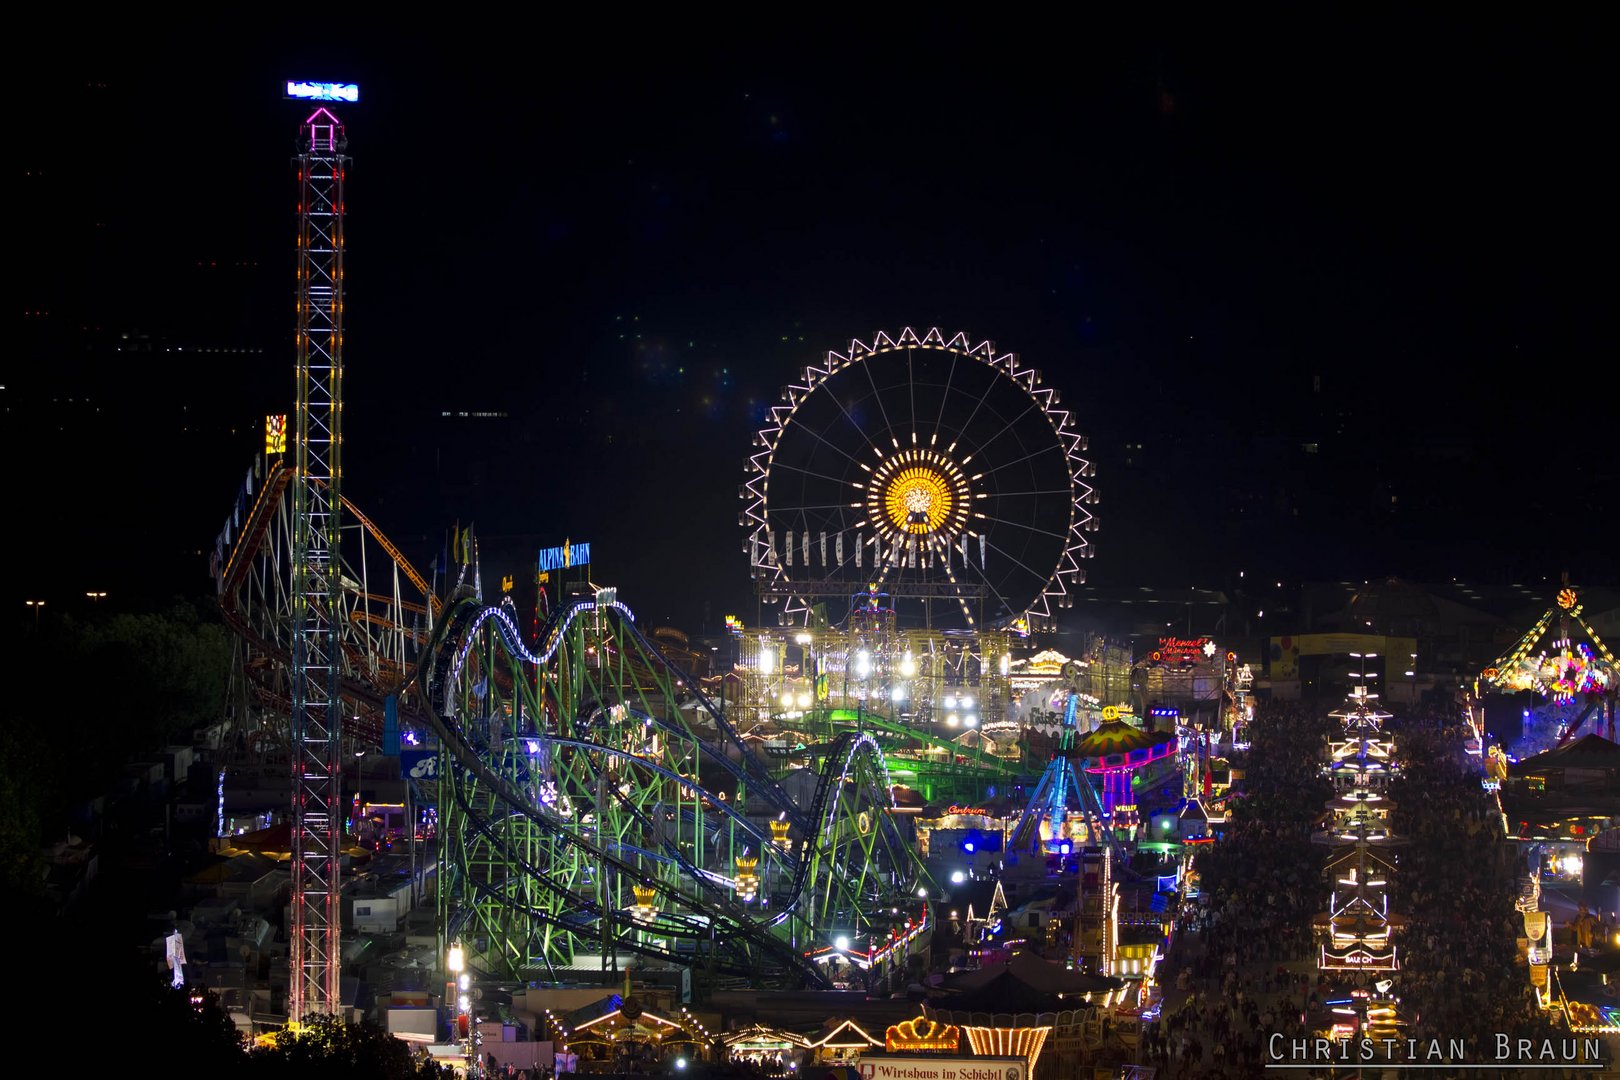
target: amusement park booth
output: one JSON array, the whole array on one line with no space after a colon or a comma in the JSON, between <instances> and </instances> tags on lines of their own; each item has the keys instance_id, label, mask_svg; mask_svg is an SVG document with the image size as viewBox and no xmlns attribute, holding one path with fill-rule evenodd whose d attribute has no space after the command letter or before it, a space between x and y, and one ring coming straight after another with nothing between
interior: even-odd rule
<instances>
[{"instance_id":1,"label":"amusement park booth","mask_svg":"<svg viewBox=\"0 0 1620 1080\"><path fill-rule=\"evenodd\" d=\"M720 1042L730 1061L747 1063L761 1067L774 1066L778 1063L791 1070L802 1064L809 1055L810 1039L798 1033L769 1025L756 1023L741 1029L728 1032L720 1037Z\"/></svg>"},{"instance_id":2,"label":"amusement park booth","mask_svg":"<svg viewBox=\"0 0 1620 1080\"><path fill-rule=\"evenodd\" d=\"M574 1015L567 1039L568 1050L579 1057L578 1071L588 1073L664 1072L673 1068L677 1060L696 1062L705 1058L710 1041L706 1031L684 1010L665 1016L648 1011L636 998L614 995Z\"/></svg>"},{"instance_id":3,"label":"amusement park booth","mask_svg":"<svg viewBox=\"0 0 1620 1080\"><path fill-rule=\"evenodd\" d=\"M876 1038L852 1018L844 1018L836 1021L831 1020L807 1042L815 1064L826 1066L848 1065L858 1063L864 1054L883 1047L885 1042Z\"/></svg>"},{"instance_id":4,"label":"amusement park booth","mask_svg":"<svg viewBox=\"0 0 1620 1080\"><path fill-rule=\"evenodd\" d=\"M1027 953L1017 954L1008 962L947 978L943 993L923 1004L923 1016L939 1025L959 1027L968 1049L977 1057L1023 1057L1034 1080L1080 1080L1114 1054L1128 1049L1127 1033L1116 1022L1114 1011L1126 989L1121 979L1072 971Z\"/></svg>"}]
</instances>

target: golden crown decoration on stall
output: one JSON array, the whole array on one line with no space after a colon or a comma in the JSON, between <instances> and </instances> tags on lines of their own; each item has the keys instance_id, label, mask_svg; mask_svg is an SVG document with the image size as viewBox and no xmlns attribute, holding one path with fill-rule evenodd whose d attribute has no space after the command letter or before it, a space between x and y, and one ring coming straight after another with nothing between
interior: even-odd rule
<instances>
[{"instance_id":1,"label":"golden crown decoration on stall","mask_svg":"<svg viewBox=\"0 0 1620 1080\"><path fill-rule=\"evenodd\" d=\"M955 1053L960 1049L961 1031L957 1025L943 1024L936 1020L920 1016L888 1027L885 1034L885 1051L892 1053L900 1053L920 1051L943 1051Z\"/></svg>"},{"instance_id":2,"label":"golden crown decoration on stall","mask_svg":"<svg viewBox=\"0 0 1620 1080\"><path fill-rule=\"evenodd\" d=\"M745 855L735 858L736 871L736 890L739 898L746 902L754 899L757 894L760 880L756 872L759 862L759 857Z\"/></svg>"},{"instance_id":3,"label":"golden crown decoration on stall","mask_svg":"<svg viewBox=\"0 0 1620 1080\"><path fill-rule=\"evenodd\" d=\"M651 886L643 885L635 885L631 887L636 901L631 910L633 919L638 922L645 923L651 923L656 917L659 911L656 905L657 895L657 890Z\"/></svg>"}]
</instances>

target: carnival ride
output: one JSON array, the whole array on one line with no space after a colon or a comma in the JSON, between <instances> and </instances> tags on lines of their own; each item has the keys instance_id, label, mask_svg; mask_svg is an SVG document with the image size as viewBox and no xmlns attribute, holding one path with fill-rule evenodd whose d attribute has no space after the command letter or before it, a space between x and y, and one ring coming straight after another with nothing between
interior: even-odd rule
<instances>
[{"instance_id":1,"label":"carnival ride","mask_svg":"<svg viewBox=\"0 0 1620 1080\"><path fill-rule=\"evenodd\" d=\"M812 798L795 801L716 705L639 630L624 605L594 594L557 607L533 644L524 638L512 603L485 605L478 598L476 567L463 564L444 601L363 514L345 502L351 521L344 550L339 693L348 719L346 747L375 751L394 730L407 742L440 748L437 784L418 784L417 802L438 805L440 926L467 945L469 965L501 978L550 978L661 961L778 985L827 985L829 953L897 963L930 927L923 899L933 890L899 817L880 747L869 732L837 731L799 771L813 778ZM245 482L216 563L221 610L237 636L235 678L250 745L261 752L290 747L290 466L263 458ZM729 781L711 790L704 782L718 772Z\"/></svg>"},{"instance_id":2,"label":"carnival ride","mask_svg":"<svg viewBox=\"0 0 1620 1080\"><path fill-rule=\"evenodd\" d=\"M738 627L741 683L731 711L743 732L806 747L838 730L868 731L881 742L897 770L932 798L972 800L1004 790L1025 776L1009 680L1015 642L1050 626L1053 609L1070 605L1095 526L1093 468L1058 391L1043 384L1038 372L990 343L909 328L829 352L784 391L746 466L740 520L761 604L780 605L778 630Z\"/></svg>"},{"instance_id":3,"label":"carnival ride","mask_svg":"<svg viewBox=\"0 0 1620 1080\"><path fill-rule=\"evenodd\" d=\"M608 589L561 605L531 648L510 604L489 606L470 596L451 603L424 664L424 716L443 749L439 801L442 836L441 922L447 935L469 942L470 963L508 978L557 978L564 970L613 971L635 958L748 977L758 985L830 985L826 959L858 952L874 963L899 960L929 927L925 898L933 889L898 816L882 752L870 734L846 730L822 750L809 803L792 798L714 702L666 660ZM703 776L726 773L733 795L704 788Z\"/></svg>"},{"instance_id":4,"label":"carnival ride","mask_svg":"<svg viewBox=\"0 0 1620 1080\"><path fill-rule=\"evenodd\" d=\"M233 660L227 698L228 739L239 754L289 753L293 749L291 671L297 640L293 632L295 510L290 493L296 470L282 455L268 452L255 458L216 542L211 564L221 614L233 634ZM428 645L442 603L408 559L349 499L340 497L346 528L334 556L340 588L333 621L337 634L337 694L348 722L343 731L344 751L381 748L391 716L409 721L419 710L420 695L414 683L414 668Z\"/></svg>"},{"instance_id":5,"label":"carnival ride","mask_svg":"<svg viewBox=\"0 0 1620 1080\"><path fill-rule=\"evenodd\" d=\"M1513 646L1482 672L1476 684L1476 696L1492 692L1504 693L1533 692L1544 700L1558 723L1557 745L1567 744L1595 714L1597 727L1606 719L1610 739L1614 737L1616 702L1620 689L1620 673L1613 653L1582 615L1583 607L1578 592L1568 584L1567 577L1551 605ZM1526 757L1539 748L1533 745L1520 748ZM1587 640L1577 640L1578 630ZM1476 739L1483 736L1482 730L1476 730Z\"/></svg>"},{"instance_id":6,"label":"carnival ride","mask_svg":"<svg viewBox=\"0 0 1620 1080\"><path fill-rule=\"evenodd\" d=\"M1107 847L1122 868L1130 866L1124 845L1137 839L1139 791L1146 782L1155 785L1176 777L1177 737L1169 732L1149 732L1130 723L1116 706L1104 706L1099 724L1083 733L1076 722L1081 694L1071 686L1078 672L1069 672L1071 687L1067 697L1059 740L1012 833L1010 849L1019 853L1038 850L1048 855L1069 856L1084 847Z\"/></svg>"},{"instance_id":7,"label":"carnival ride","mask_svg":"<svg viewBox=\"0 0 1620 1080\"><path fill-rule=\"evenodd\" d=\"M937 327L919 335L908 327L893 338L883 331L805 368L800 381L785 388L745 468L740 523L749 530L746 546L762 602L781 605L782 625L815 625L829 621L826 605L841 605L872 584L928 627L1023 629L1050 618L1053 605L1068 606L1071 585L1084 580L1080 561L1092 553L1087 534L1095 529L1093 465L1081 456L1086 446L1057 390L1043 385L1039 372L985 340L975 344L962 332L947 339Z\"/></svg>"},{"instance_id":8,"label":"carnival ride","mask_svg":"<svg viewBox=\"0 0 1620 1080\"><path fill-rule=\"evenodd\" d=\"M235 754L286 760L292 792L293 882L288 1015L298 1018L339 1008L343 765L351 753L438 741L440 930L468 941L468 962L497 975L521 977L573 968L591 952L598 972L636 954L773 983L826 983L824 954L858 947L870 963L892 961L928 930L929 883L897 818L881 750L868 733L845 731L819 754L813 799L789 798L719 710L634 627L626 608L600 593L558 607L531 652L509 608L483 606L475 542L459 545L460 577L440 594L340 490L346 132L332 112L319 107L300 125L296 408L290 449L287 417L268 418L265 453L249 470L210 558L220 608L236 639L227 722ZM733 797L703 787L705 766L722 768L736 779Z\"/></svg>"}]
</instances>

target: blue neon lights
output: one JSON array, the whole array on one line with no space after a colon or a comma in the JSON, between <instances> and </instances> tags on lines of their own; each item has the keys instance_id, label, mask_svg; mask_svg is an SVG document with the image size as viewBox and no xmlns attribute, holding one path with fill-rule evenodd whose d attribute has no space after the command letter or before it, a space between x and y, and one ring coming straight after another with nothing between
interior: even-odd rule
<instances>
[{"instance_id":1,"label":"blue neon lights","mask_svg":"<svg viewBox=\"0 0 1620 1080\"><path fill-rule=\"evenodd\" d=\"M357 84L287 81L285 97L291 99L330 102L340 102L357 103L359 99L359 90Z\"/></svg>"},{"instance_id":2,"label":"blue neon lights","mask_svg":"<svg viewBox=\"0 0 1620 1080\"><path fill-rule=\"evenodd\" d=\"M589 542L576 544L565 541L563 546L543 549L539 550L538 569L542 572L566 569L585 565L591 561Z\"/></svg>"}]
</instances>

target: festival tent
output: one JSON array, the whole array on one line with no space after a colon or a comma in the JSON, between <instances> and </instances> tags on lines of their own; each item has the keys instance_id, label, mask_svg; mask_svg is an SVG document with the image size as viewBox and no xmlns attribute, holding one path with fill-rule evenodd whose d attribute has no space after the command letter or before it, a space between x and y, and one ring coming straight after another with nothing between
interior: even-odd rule
<instances>
[{"instance_id":1,"label":"festival tent","mask_svg":"<svg viewBox=\"0 0 1620 1080\"><path fill-rule=\"evenodd\" d=\"M1543 775L1559 773L1564 785L1600 784L1612 790L1620 781L1620 745L1594 733L1589 733L1577 739L1510 765L1508 773L1512 776Z\"/></svg>"}]
</instances>

